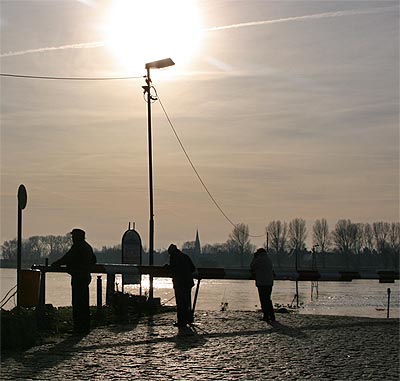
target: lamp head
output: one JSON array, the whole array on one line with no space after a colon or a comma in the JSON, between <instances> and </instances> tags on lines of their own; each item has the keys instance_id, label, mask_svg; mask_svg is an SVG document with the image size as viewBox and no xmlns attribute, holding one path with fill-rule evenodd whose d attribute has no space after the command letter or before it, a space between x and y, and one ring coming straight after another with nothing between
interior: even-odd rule
<instances>
[{"instance_id":1,"label":"lamp head","mask_svg":"<svg viewBox=\"0 0 400 381\"><path fill-rule=\"evenodd\" d=\"M145 69L159 69L175 65L174 61L170 58L166 58L161 60L150 62L145 64Z\"/></svg>"}]
</instances>

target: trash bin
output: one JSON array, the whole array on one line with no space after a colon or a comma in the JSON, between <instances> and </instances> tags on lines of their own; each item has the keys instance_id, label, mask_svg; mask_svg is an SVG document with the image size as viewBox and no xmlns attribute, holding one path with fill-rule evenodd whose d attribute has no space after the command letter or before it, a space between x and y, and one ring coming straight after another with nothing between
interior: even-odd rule
<instances>
[{"instance_id":1,"label":"trash bin","mask_svg":"<svg viewBox=\"0 0 400 381\"><path fill-rule=\"evenodd\" d=\"M30 270L26 269L24 270L20 270L20 286L18 298L18 304L22 307L33 307L37 306L39 299L40 271L36 270Z\"/></svg>"}]
</instances>

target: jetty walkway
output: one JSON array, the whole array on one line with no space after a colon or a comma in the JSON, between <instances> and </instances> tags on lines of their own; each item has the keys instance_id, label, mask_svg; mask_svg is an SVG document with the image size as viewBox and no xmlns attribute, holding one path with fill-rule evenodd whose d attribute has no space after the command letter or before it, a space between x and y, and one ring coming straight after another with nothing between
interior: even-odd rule
<instances>
[{"instance_id":1,"label":"jetty walkway","mask_svg":"<svg viewBox=\"0 0 400 381\"><path fill-rule=\"evenodd\" d=\"M175 380L329 380L399 380L399 319L374 319L358 317L323 316L290 314L277 314L278 324L274 327L259 319L260 313L247 311L232 311L218 312L198 311L193 329L178 330L172 326L176 314L170 312L153 316L146 316L128 324L95 328L86 336L63 335L54 337L47 343L22 352L2 353L0 380L136 380L140 381Z\"/></svg>"}]
</instances>

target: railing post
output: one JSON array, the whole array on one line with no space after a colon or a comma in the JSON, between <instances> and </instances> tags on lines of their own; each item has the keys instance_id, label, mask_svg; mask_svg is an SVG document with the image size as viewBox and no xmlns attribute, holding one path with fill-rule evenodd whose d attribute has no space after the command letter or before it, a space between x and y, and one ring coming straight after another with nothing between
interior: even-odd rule
<instances>
[{"instance_id":1,"label":"railing post","mask_svg":"<svg viewBox=\"0 0 400 381\"><path fill-rule=\"evenodd\" d=\"M100 315L102 310L102 278L99 274L97 277L97 314Z\"/></svg>"},{"instance_id":2,"label":"railing post","mask_svg":"<svg viewBox=\"0 0 400 381\"><path fill-rule=\"evenodd\" d=\"M111 305L114 292L115 288L115 274L107 274L106 296L106 303L107 305Z\"/></svg>"}]
</instances>

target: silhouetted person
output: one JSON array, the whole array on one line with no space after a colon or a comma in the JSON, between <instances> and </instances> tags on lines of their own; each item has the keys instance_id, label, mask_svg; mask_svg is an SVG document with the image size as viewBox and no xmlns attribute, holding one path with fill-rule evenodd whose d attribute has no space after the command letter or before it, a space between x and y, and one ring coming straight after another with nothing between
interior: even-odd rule
<instances>
[{"instance_id":1,"label":"silhouetted person","mask_svg":"<svg viewBox=\"0 0 400 381\"><path fill-rule=\"evenodd\" d=\"M89 285L91 281L90 269L96 262L96 257L91 246L85 241L85 232L80 229L73 229L71 233L73 244L69 251L60 259L55 262L51 265L57 267L65 264L68 272L71 276L72 299L73 317L73 329L75 333L85 334L89 332L90 328L89 290Z\"/></svg>"},{"instance_id":2,"label":"silhouetted person","mask_svg":"<svg viewBox=\"0 0 400 381\"><path fill-rule=\"evenodd\" d=\"M258 290L261 307L263 314L262 320L264 320L271 323L275 322L275 316L271 296L273 285L273 268L272 263L266 252L264 248L260 248L254 253L254 257L252 261L250 266L251 270L255 277L255 282Z\"/></svg>"},{"instance_id":3,"label":"silhouetted person","mask_svg":"<svg viewBox=\"0 0 400 381\"><path fill-rule=\"evenodd\" d=\"M191 307L191 290L194 285L193 274L195 270L195 266L189 256L180 251L173 243L168 247L168 252L170 256L169 267L172 273L172 278L177 308L177 321L174 325L178 327L184 327L193 322L193 317Z\"/></svg>"}]
</instances>

